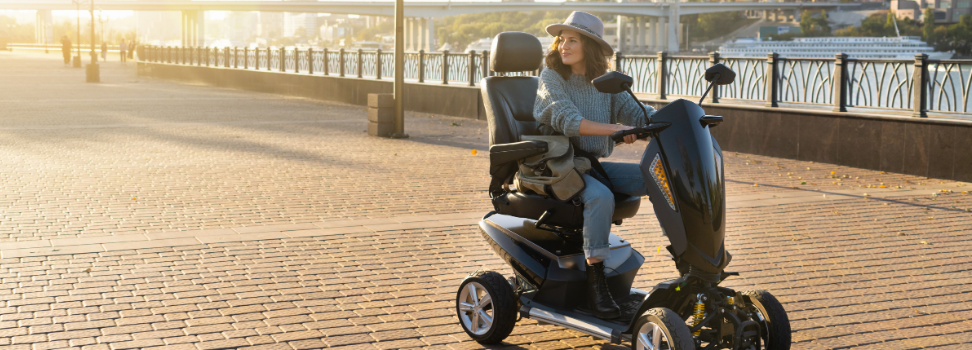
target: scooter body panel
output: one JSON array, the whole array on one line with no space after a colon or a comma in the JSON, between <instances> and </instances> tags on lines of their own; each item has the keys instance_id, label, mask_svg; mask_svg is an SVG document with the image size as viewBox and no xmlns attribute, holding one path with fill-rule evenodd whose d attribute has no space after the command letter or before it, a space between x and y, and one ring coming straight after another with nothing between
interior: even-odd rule
<instances>
[{"instance_id":1,"label":"scooter body panel","mask_svg":"<svg viewBox=\"0 0 972 350\"><path fill-rule=\"evenodd\" d=\"M531 228L535 220L514 217L500 214L494 214L483 219L480 223L481 232L496 253L530 284L521 289L532 291L524 294L527 298L558 309L573 309L584 306L587 296L587 282L582 252L576 253L570 250L549 251L543 247L559 247L559 245L544 244L543 233ZM628 296L637 273L644 262L644 257L639 253L630 247L630 243L613 234L608 238L611 245L611 255L605 262L610 271L606 273L608 285L612 295Z\"/></svg>"},{"instance_id":2,"label":"scooter body panel","mask_svg":"<svg viewBox=\"0 0 972 350\"><path fill-rule=\"evenodd\" d=\"M682 99L673 102L658 111L652 118L652 122L669 122L670 126L654 135L643 156L641 169L656 215L671 243L674 256L708 273L719 273L728 265L730 257L725 248L725 196L723 166L721 149L701 119L705 114L701 107L690 101ZM664 172L660 171L657 167L664 167Z\"/></svg>"}]
</instances>

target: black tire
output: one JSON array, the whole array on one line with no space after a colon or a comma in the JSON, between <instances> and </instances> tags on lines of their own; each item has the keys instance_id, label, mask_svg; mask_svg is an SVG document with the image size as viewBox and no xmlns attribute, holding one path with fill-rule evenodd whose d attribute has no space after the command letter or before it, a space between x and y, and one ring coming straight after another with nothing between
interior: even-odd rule
<instances>
[{"instance_id":1,"label":"black tire","mask_svg":"<svg viewBox=\"0 0 972 350\"><path fill-rule=\"evenodd\" d=\"M468 336L482 344L497 344L510 335L515 325L517 313L517 302L511 287L501 274L494 271L478 271L465 279L459 287L456 297L456 309L460 324ZM485 294L489 296L489 304L478 305ZM489 316L493 320L486 325L481 324L480 320L487 320ZM475 299L470 298L471 293L477 294ZM467 289L467 285L472 287ZM465 303L465 307L460 307Z\"/></svg>"},{"instance_id":2,"label":"black tire","mask_svg":"<svg viewBox=\"0 0 972 350\"><path fill-rule=\"evenodd\" d=\"M651 349L643 344L643 342L655 340L649 333L655 330L653 326L657 326L664 337L660 339L659 346L655 349L664 350L693 350L696 348L693 336L685 322L673 311L667 308L653 308L644 313L635 323L632 334L631 346L633 350L644 350Z\"/></svg>"},{"instance_id":3,"label":"black tire","mask_svg":"<svg viewBox=\"0 0 972 350\"><path fill-rule=\"evenodd\" d=\"M760 329L763 345L762 349L769 350L789 350L791 345L791 329L787 314L780 302L771 294L767 291L763 290L752 290L741 293L748 299L746 302L749 307L754 320L760 323Z\"/></svg>"}]
</instances>

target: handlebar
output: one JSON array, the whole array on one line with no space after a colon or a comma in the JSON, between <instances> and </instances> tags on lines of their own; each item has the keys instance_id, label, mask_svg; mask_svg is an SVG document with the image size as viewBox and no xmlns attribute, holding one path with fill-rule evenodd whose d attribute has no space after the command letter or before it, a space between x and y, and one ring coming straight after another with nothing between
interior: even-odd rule
<instances>
[{"instance_id":1,"label":"handlebar","mask_svg":"<svg viewBox=\"0 0 972 350\"><path fill-rule=\"evenodd\" d=\"M636 127L631 129L619 131L611 135L612 140L618 143L623 142L625 136L634 134L640 139L645 139L649 137L654 133L660 132L672 124L668 122L656 122L643 127Z\"/></svg>"},{"instance_id":2,"label":"handlebar","mask_svg":"<svg viewBox=\"0 0 972 350\"><path fill-rule=\"evenodd\" d=\"M617 143L623 143L625 136L634 134L639 139L644 139L650 137L650 133L646 127L636 127L631 129L619 131L612 134L611 139Z\"/></svg>"}]
</instances>

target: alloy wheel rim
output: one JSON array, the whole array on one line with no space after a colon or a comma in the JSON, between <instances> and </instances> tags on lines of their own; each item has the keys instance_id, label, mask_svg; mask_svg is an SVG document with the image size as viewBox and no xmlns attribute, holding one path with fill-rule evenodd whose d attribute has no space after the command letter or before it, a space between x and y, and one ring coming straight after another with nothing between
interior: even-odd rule
<instances>
[{"instance_id":1,"label":"alloy wheel rim","mask_svg":"<svg viewBox=\"0 0 972 350\"><path fill-rule=\"evenodd\" d=\"M468 331L476 335L482 335L488 332L492 325L494 316L491 297L486 288L477 282L470 282L465 285L461 291L459 296L458 305L460 318L463 325Z\"/></svg>"},{"instance_id":2,"label":"alloy wheel rim","mask_svg":"<svg viewBox=\"0 0 972 350\"><path fill-rule=\"evenodd\" d=\"M666 350L671 349L670 342L665 334L659 326L651 322L648 322L641 326L637 335L637 344L636 349L641 350Z\"/></svg>"}]
</instances>

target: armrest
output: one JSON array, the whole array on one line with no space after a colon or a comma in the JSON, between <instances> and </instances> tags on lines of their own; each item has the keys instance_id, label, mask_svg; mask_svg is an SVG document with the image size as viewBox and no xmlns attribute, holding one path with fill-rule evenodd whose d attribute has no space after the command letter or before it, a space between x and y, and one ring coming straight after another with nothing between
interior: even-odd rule
<instances>
[{"instance_id":1,"label":"armrest","mask_svg":"<svg viewBox=\"0 0 972 350\"><path fill-rule=\"evenodd\" d=\"M490 154L490 163L491 167L517 161L521 159L545 153L548 151L547 143L542 141L522 141L513 143L499 144L491 146L489 150Z\"/></svg>"}]
</instances>

